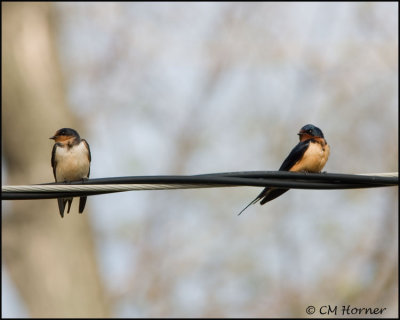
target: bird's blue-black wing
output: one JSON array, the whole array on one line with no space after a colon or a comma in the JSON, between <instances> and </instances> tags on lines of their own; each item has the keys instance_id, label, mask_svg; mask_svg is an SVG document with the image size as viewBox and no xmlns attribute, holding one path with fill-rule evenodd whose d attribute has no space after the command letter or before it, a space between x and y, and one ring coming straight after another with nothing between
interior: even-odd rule
<instances>
[{"instance_id":1,"label":"bird's blue-black wing","mask_svg":"<svg viewBox=\"0 0 400 320\"><path fill-rule=\"evenodd\" d=\"M79 213L82 213L85 207L85 205L87 200L87 196L82 196L84 197L80 197L79 206ZM90 164L91 161L91 155L90 148L88 143L85 139L81 139L85 145L88 151L88 158ZM89 165L89 169L87 177L89 178L90 174L90 165Z\"/></svg>"},{"instance_id":2,"label":"bird's blue-black wing","mask_svg":"<svg viewBox=\"0 0 400 320\"><path fill-rule=\"evenodd\" d=\"M288 171L300 160L301 160L304 154L308 148L311 140L305 140L307 141L300 142L295 146L287 157L284 161L278 171ZM259 196L259 199L261 199L260 204L262 205L278 197L290 189L270 188L268 187L263 190Z\"/></svg>"},{"instance_id":3,"label":"bird's blue-black wing","mask_svg":"<svg viewBox=\"0 0 400 320\"><path fill-rule=\"evenodd\" d=\"M287 157L284 161L278 171L288 171L301 159L308 148L311 140L305 140L307 141L300 142L295 146ZM241 211L239 215L248 207L256 202L261 199L260 204L262 205L278 197L290 189L284 189L272 187L266 187L260 194Z\"/></svg>"},{"instance_id":4,"label":"bird's blue-black wing","mask_svg":"<svg viewBox=\"0 0 400 320\"><path fill-rule=\"evenodd\" d=\"M279 171L290 171L290 170L303 156L305 152L308 148L311 140L305 140L307 141L300 142L295 146L287 157L284 161L279 169Z\"/></svg>"},{"instance_id":5,"label":"bird's blue-black wing","mask_svg":"<svg viewBox=\"0 0 400 320\"><path fill-rule=\"evenodd\" d=\"M57 181L56 178L56 165L55 156L57 145L58 147L57 143L55 143L52 150L51 163L51 165L53 169L53 174L56 181Z\"/></svg>"}]
</instances>

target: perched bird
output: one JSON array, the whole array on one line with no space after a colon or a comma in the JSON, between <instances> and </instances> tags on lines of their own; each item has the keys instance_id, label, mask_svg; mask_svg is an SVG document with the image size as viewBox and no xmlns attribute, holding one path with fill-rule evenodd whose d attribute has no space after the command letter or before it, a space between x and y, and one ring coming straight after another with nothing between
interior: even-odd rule
<instances>
[{"instance_id":1,"label":"perched bird","mask_svg":"<svg viewBox=\"0 0 400 320\"><path fill-rule=\"evenodd\" d=\"M328 159L330 152L330 148L326 141L322 132L319 128L311 124L309 124L302 127L298 133L300 142L295 146L279 168L279 171L306 172L317 173L322 170ZM283 189L275 187L266 187L258 196L239 213L240 214L251 205L260 200L260 204L262 205L278 197L290 189Z\"/></svg>"},{"instance_id":2,"label":"perched bird","mask_svg":"<svg viewBox=\"0 0 400 320\"><path fill-rule=\"evenodd\" d=\"M51 163L53 170L54 177L56 182L68 182L86 179L89 178L90 170L91 155L89 145L85 139L81 139L77 131L70 128L62 128L57 131L54 136L49 138L55 141L52 151ZM58 204L61 217L65 216L64 215L65 204L68 202L68 209L67 213L69 213L73 198L58 198ZM79 213L83 212L86 203L87 197L85 196L80 197L79 208Z\"/></svg>"}]
</instances>

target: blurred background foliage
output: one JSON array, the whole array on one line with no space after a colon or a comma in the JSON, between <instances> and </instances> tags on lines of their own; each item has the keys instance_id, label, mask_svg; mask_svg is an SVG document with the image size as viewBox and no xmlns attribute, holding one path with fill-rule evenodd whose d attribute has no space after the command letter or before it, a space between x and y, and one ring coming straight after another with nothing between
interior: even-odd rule
<instances>
[{"instance_id":1,"label":"blurred background foliage","mask_svg":"<svg viewBox=\"0 0 400 320\"><path fill-rule=\"evenodd\" d=\"M91 178L134 175L187 174L250 170L276 170L298 140L296 134L303 125L311 123L321 128L331 148L331 156L324 170L334 173L366 173L398 171L398 2L314 3L6 3L2 2L2 145L2 184L45 183L53 180L50 164L51 142L47 139L60 127L74 127L90 143L92 154ZM74 202L70 215L60 220L55 200L3 202L2 247L3 251L2 316L227 317L304 317L306 306L339 305L388 308L383 316L396 316L398 312L398 188L332 191L293 190L265 206L253 205L239 218L236 214L259 193L260 189L240 187L203 190L144 191L89 197L85 214L80 216Z\"/></svg>"}]
</instances>

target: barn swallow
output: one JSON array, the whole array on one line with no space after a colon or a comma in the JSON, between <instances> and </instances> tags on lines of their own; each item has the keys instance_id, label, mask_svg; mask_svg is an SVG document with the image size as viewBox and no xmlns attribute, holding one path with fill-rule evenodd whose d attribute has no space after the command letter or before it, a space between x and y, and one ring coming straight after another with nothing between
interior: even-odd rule
<instances>
[{"instance_id":1,"label":"barn swallow","mask_svg":"<svg viewBox=\"0 0 400 320\"><path fill-rule=\"evenodd\" d=\"M330 152L330 148L326 141L322 132L319 128L311 124L309 124L302 127L299 132L299 143L295 146L279 168L279 171L304 172L318 173L322 170L328 159ZM262 205L278 197L290 189L284 189L273 187L266 187L260 194L239 213L240 214L251 205L260 200L260 204Z\"/></svg>"},{"instance_id":2,"label":"barn swallow","mask_svg":"<svg viewBox=\"0 0 400 320\"><path fill-rule=\"evenodd\" d=\"M62 128L57 131L54 136L49 138L55 141L52 151L51 163L53 170L54 177L56 182L68 182L86 179L89 178L90 170L91 155L89 145L85 139L81 139L77 131L70 128ZM68 209L67 213L69 213L73 198L58 198L58 204L61 217L65 216L64 215L65 204L68 202ZM83 212L86 203L87 197L85 196L80 197L79 208L79 213Z\"/></svg>"}]
</instances>

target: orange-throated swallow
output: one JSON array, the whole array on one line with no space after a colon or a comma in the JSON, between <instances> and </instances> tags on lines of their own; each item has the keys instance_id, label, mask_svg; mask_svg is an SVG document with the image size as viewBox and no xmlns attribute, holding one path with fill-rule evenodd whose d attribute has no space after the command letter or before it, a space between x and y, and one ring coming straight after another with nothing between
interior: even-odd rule
<instances>
[{"instance_id":1,"label":"orange-throated swallow","mask_svg":"<svg viewBox=\"0 0 400 320\"><path fill-rule=\"evenodd\" d=\"M89 178L90 170L91 155L89 145L85 139L81 139L77 131L70 128L62 128L57 131L54 136L49 138L55 141L52 151L51 163L53 170L54 177L56 182L68 182L86 179ZM65 204L68 202L68 209L67 213L69 213L73 198L58 198L58 204L61 217L65 216L64 215ZM83 212L86 203L87 197L85 196L80 197L79 208L79 213Z\"/></svg>"},{"instance_id":2,"label":"orange-throated swallow","mask_svg":"<svg viewBox=\"0 0 400 320\"><path fill-rule=\"evenodd\" d=\"M300 142L295 146L279 168L279 171L306 172L318 173L322 170L328 159L330 152L330 148L326 141L322 132L319 128L311 124L309 124L302 127L298 133ZM251 205L260 200L260 204L262 205L278 197L289 190L275 187L266 187L262 192L239 213L240 214Z\"/></svg>"}]
</instances>

